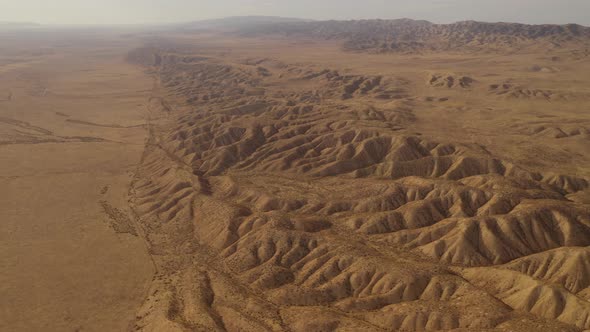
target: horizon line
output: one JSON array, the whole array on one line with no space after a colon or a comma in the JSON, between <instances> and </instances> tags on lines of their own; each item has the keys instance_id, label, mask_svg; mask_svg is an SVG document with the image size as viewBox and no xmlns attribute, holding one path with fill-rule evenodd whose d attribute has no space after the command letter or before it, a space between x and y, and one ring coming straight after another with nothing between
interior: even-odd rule
<instances>
[{"instance_id":1,"label":"horizon line","mask_svg":"<svg viewBox=\"0 0 590 332\"><path fill-rule=\"evenodd\" d=\"M404 17L392 18L352 18L330 19L315 19L299 17L268 15L238 15L234 16L229 16L210 18L205 18L192 20L172 21L150 22L126 23L45 23L30 21L0 20L0 29L4 26L18 25L32 27L115 27L119 26L134 27L142 26L151 27L188 24L211 21L220 21L229 19L246 18L272 18L289 19L312 22L338 22L361 21L390 21L401 20L422 21L438 25L446 25L467 22L471 22L497 24L505 23L509 24L532 25L553 25L558 26L577 25L585 27L590 27L590 25L586 25L581 23L572 22L564 23L528 23L513 21L491 21L468 19L445 22L437 22L425 19Z\"/></svg>"}]
</instances>

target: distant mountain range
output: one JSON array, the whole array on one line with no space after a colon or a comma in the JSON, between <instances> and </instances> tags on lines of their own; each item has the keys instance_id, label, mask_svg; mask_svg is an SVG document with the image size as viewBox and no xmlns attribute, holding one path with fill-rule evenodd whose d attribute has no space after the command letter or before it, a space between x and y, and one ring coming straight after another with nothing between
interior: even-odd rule
<instances>
[{"instance_id":1,"label":"distant mountain range","mask_svg":"<svg viewBox=\"0 0 590 332\"><path fill-rule=\"evenodd\" d=\"M294 18L267 16L238 16L236 17L230 17L217 19L203 20L186 23L178 25L181 29L196 30L205 30L209 29L222 30L235 30L245 28L252 28L276 24L311 22L309 20Z\"/></svg>"},{"instance_id":2,"label":"distant mountain range","mask_svg":"<svg viewBox=\"0 0 590 332\"><path fill-rule=\"evenodd\" d=\"M449 24L437 24L421 20L404 19L384 20L314 21L291 18L253 16L251 17L233 17L222 19L193 22L180 26L185 29L221 30L230 31L245 36L281 35L291 37L309 37L327 40L342 40L346 49L351 50L381 52L438 50L445 49L476 49L480 48L499 49L540 45L546 47L559 47L565 43L579 43L584 46L590 44L590 28L575 24L559 25L533 25L514 23L493 23L466 21Z\"/></svg>"}]
</instances>

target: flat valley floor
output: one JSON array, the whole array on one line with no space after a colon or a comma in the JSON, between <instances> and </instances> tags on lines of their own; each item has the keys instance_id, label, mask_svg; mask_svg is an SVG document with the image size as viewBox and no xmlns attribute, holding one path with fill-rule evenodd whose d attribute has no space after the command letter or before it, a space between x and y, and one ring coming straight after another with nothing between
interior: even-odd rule
<instances>
[{"instance_id":1,"label":"flat valley floor","mask_svg":"<svg viewBox=\"0 0 590 332\"><path fill-rule=\"evenodd\" d=\"M109 33L71 33L61 37L51 37L65 32L53 32L10 35L4 34L0 56L0 245L0 331L125 331L143 300L154 272L154 267L143 240L135 230L127 202L129 184L141 157L146 137L146 115L147 99L152 88L152 80L136 67L128 65L123 61L128 47L127 42Z\"/></svg>"}]
</instances>

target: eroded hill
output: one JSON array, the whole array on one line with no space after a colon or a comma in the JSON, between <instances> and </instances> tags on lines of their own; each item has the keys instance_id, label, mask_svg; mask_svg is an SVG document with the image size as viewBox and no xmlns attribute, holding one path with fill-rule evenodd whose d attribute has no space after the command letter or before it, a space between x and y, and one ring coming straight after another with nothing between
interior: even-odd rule
<instances>
[{"instance_id":1,"label":"eroded hill","mask_svg":"<svg viewBox=\"0 0 590 332\"><path fill-rule=\"evenodd\" d=\"M333 39L345 41L344 48L348 50L379 52L413 52L462 50L463 51L494 51L501 52L530 47L558 48L567 45L588 48L590 40L590 28L574 24L564 25L532 25L512 23L491 23L468 21L446 24L436 24L426 21L419 21L408 19L390 20L323 21L307 22L287 22L252 25L241 29L240 33L247 35L271 35L276 34L297 37L310 37L328 40Z\"/></svg>"},{"instance_id":2,"label":"eroded hill","mask_svg":"<svg viewBox=\"0 0 590 332\"><path fill-rule=\"evenodd\" d=\"M451 330L478 331L578 331L590 329L590 283L587 274L590 239L590 184L588 161L589 92L583 83L572 89L567 72L589 71L583 62L553 60L546 54L505 59L444 58L412 58L380 56L367 65L365 55L319 53L315 45L302 44L296 55L283 45L264 42L253 48L230 41L178 39L179 45L136 49L128 59L147 67L158 83L150 102L150 137L132 187L130 199L159 270L135 323L136 330L318 331ZM513 38L581 38L589 33L580 27L534 27L464 23L443 27L424 22L407 22L410 37L445 34L452 44L488 42L459 32L465 25L481 31L481 36L509 35ZM397 23L359 23L368 33L397 31ZM530 61L562 68L558 77L546 77L557 73L530 70ZM305 28L335 34L324 29L341 23L317 23ZM562 51L560 58L572 56L569 51Z\"/></svg>"}]
</instances>

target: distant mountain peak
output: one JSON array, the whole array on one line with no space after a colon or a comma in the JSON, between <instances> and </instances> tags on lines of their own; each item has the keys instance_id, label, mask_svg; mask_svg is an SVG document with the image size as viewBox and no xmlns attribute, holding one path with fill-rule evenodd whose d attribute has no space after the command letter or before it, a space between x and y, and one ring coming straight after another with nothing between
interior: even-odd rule
<instances>
[{"instance_id":1,"label":"distant mountain peak","mask_svg":"<svg viewBox=\"0 0 590 332\"><path fill-rule=\"evenodd\" d=\"M238 33L250 35L278 34L292 36L302 36L328 40L339 39L344 41L345 48L350 50L383 52L392 51L403 51L401 52L424 50L492 48L507 49L546 42L547 46L558 47L563 43L571 42L586 43L590 44L590 28L575 24L559 25L544 24L538 25L499 22L495 23L472 21L462 21L449 24L436 24L428 21L403 18L390 20L373 19L369 20L351 20L347 21L279 22L273 24L245 26Z\"/></svg>"}]
</instances>

